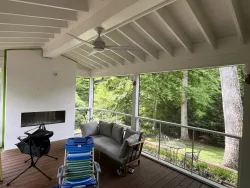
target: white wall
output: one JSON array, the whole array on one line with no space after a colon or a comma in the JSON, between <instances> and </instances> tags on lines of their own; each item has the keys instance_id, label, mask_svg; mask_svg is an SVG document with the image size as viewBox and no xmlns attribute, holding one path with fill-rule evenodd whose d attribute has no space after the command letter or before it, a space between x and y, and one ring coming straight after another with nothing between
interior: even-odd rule
<instances>
[{"instance_id":1,"label":"white wall","mask_svg":"<svg viewBox=\"0 0 250 188\"><path fill-rule=\"evenodd\" d=\"M53 141L67 138L73 136L74 130L75 85L76 75L76 64L68 59L61 57L52 60L50 59L42 58L42 51L38 50L27 51L23 50L21 51L8 51L7 58L7 80L6 107L5 140L5 149L9 149L16 148L15 144L18 142L17 137L23 135L23 133L34 127L25 128L21 128L21 113L24 112L50 111L59 110L66 110L66 122L64 123L48 125L46 126L48 130L54 131L54 136L50 139ZM52 72L57 72L58 76L54 77Z\"/></svg>"},{"instance_id":2,"label":"white wall","mask_svg":"<svg viewBox=\"0 0 250 188\"><path fill-rule=\"evenodd\" d=\"M2 147L2 95L3 87L1 86L3 86L2 82L3 84L2 80L3 82L3 70L4 62L3 51L0 51L0 68L2 72L0 79L0 147Z\"/></svg>"}]
</instances>

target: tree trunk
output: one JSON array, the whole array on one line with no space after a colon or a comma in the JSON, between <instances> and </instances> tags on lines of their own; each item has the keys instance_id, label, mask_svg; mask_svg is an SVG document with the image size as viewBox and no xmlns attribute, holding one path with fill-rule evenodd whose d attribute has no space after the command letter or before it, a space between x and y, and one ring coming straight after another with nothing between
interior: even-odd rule
<instances>
[{"instance_id":1,"label":"tree trunk","mask_svg":"<svg viewBox=\"0 0 250 188\"><path fill-rule=\"evenodd\" d=\"M182 125L186 125L186 126L188 125L187 110L187 95L188 79L188 71L183 71L183 88L184 88L182 93L181 106L181 123ZM188 129L185 128L181 128L181 139L185 140L189 140Z\"/></svg>"},{"instance_id":2,"label":"tree trunk","mask_svg":"<svg viewBox=\"0 0 250 188\"><path fill-rule=\"evenodd\" d=\"M158 102L156 97L155 101L154 106L153 118L156 119L157 112L157 108ZM153 125L152 130L155 130L156 124L156 122L153 122Z\"/></svg>"},{"instance_id":3,"label":"tree trunk","mask_svg":"<svg viewBox=\"0 0 250 188\"><path fill-rule=\"evenodd\" d=\"M236 66L231 66L227 67L223 67L219 69L220 73L221 85L222 96L223 108L224 119L225 129L225 133L230 134L241 136L242 135L243 117L243 109L241 97L240 88L238 77L237 68ZM239 152L239 140L227 137L226 136L225 141L225 142L224 165L230 168L236 169L238 168Z\"/></svg>"}]
</instances>

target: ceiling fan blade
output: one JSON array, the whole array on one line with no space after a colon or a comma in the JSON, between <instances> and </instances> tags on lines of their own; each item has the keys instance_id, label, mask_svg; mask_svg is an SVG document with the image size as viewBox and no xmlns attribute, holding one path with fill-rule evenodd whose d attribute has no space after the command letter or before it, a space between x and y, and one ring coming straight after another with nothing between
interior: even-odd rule
<instances>
[{"instance_id":1,"label":"ceiling fan blade","mask_svg":"<svg viewBox=\"0 0 250 188\"><path fill-rule=\"evenodd\" d=\"M106 46L105 49L114 50L125 50L129 51L136 50L141 50L139 48L130 46Z\"/></svg>"},{"instance_id":2,"label":"ceiling fan blade","mask_svg":"<svg viewBox=\"0 0 250 188\"><path fill-rule=\"evenodd\" d=\"M95 51L94 49L92 52L87 55L90 56L91 56L97 53L96 49Z\"/></svg>"},{"instance_id":3,"label":"ceiling fan blade","mask_svg":"<svg viewBox=\"0 0 250 188\"><path fill-rule=\"evenodd\" d=\"M91 47L95 46L91 43L81 39L69 33L65 33L72 37L79 41L80 41L85 44L87 45L91 45Z\"/></svg>"}]
</instances>

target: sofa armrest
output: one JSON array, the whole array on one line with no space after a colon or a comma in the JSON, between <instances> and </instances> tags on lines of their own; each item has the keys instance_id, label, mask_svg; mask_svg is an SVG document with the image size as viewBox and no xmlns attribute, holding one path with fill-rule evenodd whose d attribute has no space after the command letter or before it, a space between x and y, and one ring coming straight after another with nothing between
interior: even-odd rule
<instances>
[{"instance_id":1,"label":"sofa armrest","mask_svg":"<svg viewBox=\"0 0 250 188\"><path fill-rule=\"evenodd\" d=\"M143 141L139 141L133 144L129 144L129 148L130 147L142 144L144 143L144 139Z\"/></svg>"},{"instance_id":2,"label":"sofa armrest","mask_svg":"<svg viewBox=\"0 0 250 188\"><path fill-rule=\"evenodd\" d=\"M140 141L139 141L134 144L128 145L128 152L127 159L127 163L130 163L140 158L142 149L143 148L144 140Z\"/></svg>"}]
</instances>

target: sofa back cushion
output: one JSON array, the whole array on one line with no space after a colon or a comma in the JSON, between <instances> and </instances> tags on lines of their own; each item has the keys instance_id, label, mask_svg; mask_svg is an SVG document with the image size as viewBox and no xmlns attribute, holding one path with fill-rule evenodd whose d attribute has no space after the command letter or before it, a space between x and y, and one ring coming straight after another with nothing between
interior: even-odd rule
<instances>
[{"instance_id":1,"label":"sofa back cushion","mask_svg":"<svg viewBox=\"0 0 250 188\"><path fill-rule=\"evenodd\" d=\"M100 134L105 136L112 137L112 133L113 123L111 123L103 121L99 121L99 126Z\"/></svg>"},{"instance_id":2,"label":"sofa back cushion","mask_svg":"<svg viewBox=\"0 0 250 188\"><path fill-rule=\"evenodd\" d=\"M123 140L123 134L124 128L121 126L115 123L113 125L112 132L112 136L114 140L115 140L120 144L122 144Z\"/></svg>"},{"instance_id":3,"label":"sofa back cushion","mask_svg":"<svg viewBox=\"0 0 250 188\"><path fill-rule=\"evenodd\" d=\"M137 141L138 143L139 138L139 134L134 134L132 135L125 140L124 141L120 149L120 154L119 158L123 158L127 156L129 151L129 145L132 145L136 143Z\"/></svg>"},{"instance_id":4,"label":"sofa back cushion","mask_svg":"<svg viewBox=\"0 0 250 188\"><path fill-rule=\"evenodd\" d=\"M99 128L97 122L91 122L84 124L80 125L80 127L82 134L83 137L95 135L99 134Z\"/></svg>"},{"instance_id":5,"label":"sofa back cushion","mask_svg":"<svg viewBox=\"0 0 250 188\"><path fill-rule=\"evenodd\" d=\"M125 140L131 136L131 135L138 134L139 136L140 132L139 131L135 131L128 128L128 129L125 130L124 140Z\"/></svg>"}]
</instances>

